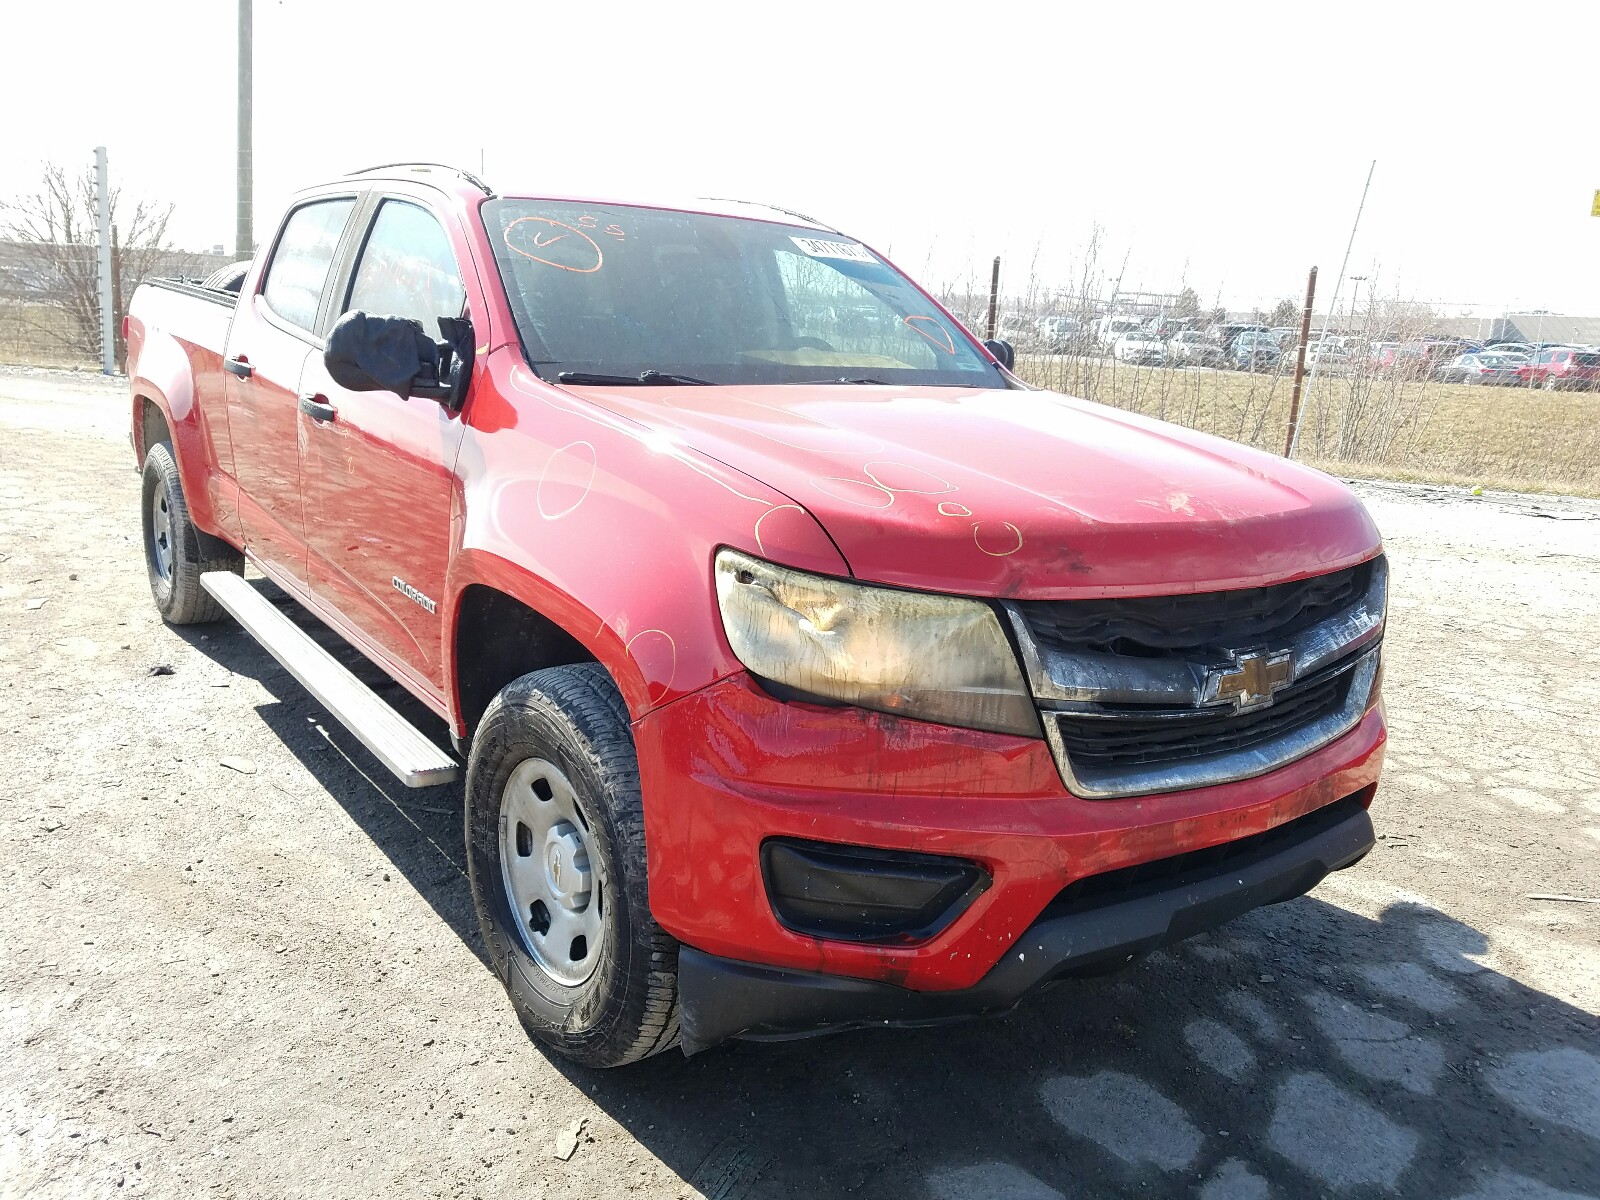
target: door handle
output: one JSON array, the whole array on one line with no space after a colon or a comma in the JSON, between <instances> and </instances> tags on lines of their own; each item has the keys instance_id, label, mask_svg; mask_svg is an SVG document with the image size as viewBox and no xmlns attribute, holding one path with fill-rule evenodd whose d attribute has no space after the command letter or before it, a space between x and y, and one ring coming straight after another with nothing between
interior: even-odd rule
<instances>
[{"instance_id":1,"label":"door handle","mask_svg":"<svg viewBox=\"0 0 1600 1200\"><path fill-rule=\"evenodd\" d=\"M223 366L226 371L239 377L249 379L253 374L253 368L243 356L224 358Z\"/></svg>"},{"instance_id":2,"label":"door handle","mask_svg":"<svg viewBox=\"0 0 1600 1200\"><path fill-rule=\"evenodd\" d=\"M309 393L300 396L298 402L299 411L309 416L318 423L333 421L336 417L337 410L332 404L327 402L325 397L317 394Z\"/></svg>"}]
</instances>

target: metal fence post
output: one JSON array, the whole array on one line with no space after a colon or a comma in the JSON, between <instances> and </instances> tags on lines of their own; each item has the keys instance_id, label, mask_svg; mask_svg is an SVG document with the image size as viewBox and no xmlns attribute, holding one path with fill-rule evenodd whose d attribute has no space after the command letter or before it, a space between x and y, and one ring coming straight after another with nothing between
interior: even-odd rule
<instances>
[{"instance_id":1,"label":"metal fence post","mask_svg":"<svg viewBox=\"0 0 1600 1200\"><path fill-rule=\"evenodd\" d=\"M112 284L112 264L111 231L107 154L105 146L95 147L95 177L98 230L98 288L101 343L102 373L111 376L115 370L115 337L113 332L114 310Z\"/></svg>"},{"instance_id":2,"label":"metal fence post","mask_svg":"<svg viewBox=\"0 0 1600 1200\"><path fill-rule=\"evenodd\" d=\"M1302 386L1305 370L1305 362L1312 316L1318 268L1312 265L1309 273L1296 366L1292 389L1291 401L1284 453L1285 457L1291 457L1297 436L1300 417Z\"/></svg>"},{"instance_id":3,"label":"metal fence post","mask_svg":"<svg viewBox=\"0 0 1600 1200\"><path fill-rule=\"evenodd\" d=\"M1001 262L1000 256L996 256L993 261L990 293L987 314L985 338L993 340L996 336L997 320L997 309Z\"/></svg>"}]
</instances>

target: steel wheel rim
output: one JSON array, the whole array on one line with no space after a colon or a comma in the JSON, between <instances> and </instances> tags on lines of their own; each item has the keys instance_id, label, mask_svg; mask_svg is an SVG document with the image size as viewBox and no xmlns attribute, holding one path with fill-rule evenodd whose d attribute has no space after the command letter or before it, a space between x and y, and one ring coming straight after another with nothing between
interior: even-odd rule
<instances>
[{"instance_id":1,"label":"steel wheel rim","mask_svg":"<svg viewBox=\"0 0 1600 1200\"><path fill-rule=\"evenodd\" d=\"M543 759L527 759L514 768L502 793L499 823L499 852L505 891L517 930L530 957L553 981L571 988L582 984L593 974L604 948L606 888L597 863L589 855L590 827L570 780L552 763Z\"/></svg>"},{"instance_id":2,"label":"steel wheel rim","mask_svg":"<svg viewBox=\"0 0 1600 1200\"><path fill-rule=\"evenodd\" d=\"M166 487L157 487L153 490L150 506L151 530L151 555L158 577L164 580L171 580L173 550L172 543L172 522Z\"/></svg>"}]
</instances>

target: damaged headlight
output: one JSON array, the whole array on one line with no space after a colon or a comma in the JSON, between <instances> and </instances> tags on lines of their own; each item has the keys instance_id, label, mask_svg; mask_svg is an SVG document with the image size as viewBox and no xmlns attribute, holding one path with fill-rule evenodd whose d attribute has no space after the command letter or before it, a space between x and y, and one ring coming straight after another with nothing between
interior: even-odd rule
<instances>
[{"instance_id":1,"label":"damaged headlight","mask_svg":"<svg viewBox=\"0 0 1600 1200\"><path fill-rule=\"evenodd\" d=\"M992 608L977 600L855 584L780 567L727 548L715 560L716 584L724 627L735 656L755 675L812 696L939 723L1037 737L1041 729L1015 654Z\"/></svg>"}]
</instances>

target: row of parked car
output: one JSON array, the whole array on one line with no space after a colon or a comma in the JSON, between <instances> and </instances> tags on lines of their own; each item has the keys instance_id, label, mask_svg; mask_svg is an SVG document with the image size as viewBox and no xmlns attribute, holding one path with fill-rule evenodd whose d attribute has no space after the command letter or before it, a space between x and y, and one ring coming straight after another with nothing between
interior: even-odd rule
<instances>
[{"instance_id":1,"label":"row of parked car","mask_svg":"<svg viewBox=\"0 0 1600 1200\"><path fill-rule=\"evenodd\" d=\"M1464 351L1433 369L1431 377L1444 382L1507 386L1540 387L1549 391L1572 390L1594 390L1600 387L1600 347L1557 344L1501 343Z\"/></svg>"},{"instance_id":2,"label":"row of parked car","mask_svg":"<svg viewBox=\"0 0 1600 1200\"><path fill-rule=\"evenodd\" d=\"M1181 320L1120 315L1109 315L1090 322L1071 315L1052 315L1031 320L1015 315L1001 320L998 335L1022 347L1065 353L1106 353L1124 362L1147 365L1191 365L1256 370L1274 370L1282 357L1285 338L1293 338L1293 330L1241 324L1215 324L1200 330Z\"/></svg>"},{"instance_id":3,"label":"row of parked car","mask_svg":"<svg viewBox=\"0 0 1600 1200\"><path fill-rule=\"evenodd\" d=\"M1403 341L1375 341L1350 335L1321 334L1306 345L1306 367L1322 375L1362 370L1415 379L1431 378L1443 382L1539 387L1549 390L1588 390L1600 388L1600 347L1550 343L1505 342L1488 344L1452 337L1424 337ZM1179 320L1113 314L1090 322L1071 315L1050 315L1031 320L1016 315L1002 320L998 335L1022 346L1066 353L1104 353L1129 364L1155 366L1195 366L1271 372L1289 364L1298 342L1297 330L1240 323L1213 324L1201 330Z\"/></svg>"}]
</instances>

